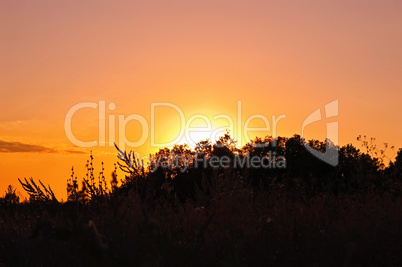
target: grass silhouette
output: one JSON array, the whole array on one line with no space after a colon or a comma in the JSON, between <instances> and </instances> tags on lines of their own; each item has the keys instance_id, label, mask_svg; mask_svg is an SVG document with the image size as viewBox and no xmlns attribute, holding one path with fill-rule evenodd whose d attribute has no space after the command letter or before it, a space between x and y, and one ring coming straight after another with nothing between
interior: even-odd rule
<instances>
[{"instance_id":1,"label":"grass silhouette","mask_svg":"<svg viewBox=\"0 0 402 267\"><path fill-rule=\"evenodd\" d=\"M80 188L73 171L67 182L68 201L64 202L57 201L49 186L38 186L33 179L20 181L30 196L29 202L18 203L13 188L9 188L0 202L0 265L61 266L71 265L132 266L206 266L299 265L355 265L359 264L397 265L402 263L401 249L402 195L402 150L398 151L395 159L385 168L380 154L376 159L373 146L364 153L352 145L332 148L339 150L339 166L333 167L313 157L304 147L301 136L257 138L238 150L228 134L212 143L207 140L199 143L194 150L183 144L163 149L151 156L151 162L147 167L135 158L133 154L118 150L119 161L108 185L104 173L103 165L97 180L95 176L92 154L87 164L87 173ZM230 162L252 156L267 157L274 153L286 157L286 168L257 168L242 166L213 167L209 164L196 166L196 161L210 163L215 156L220 159L227 157ZM325 142L313 140L306 143L318 149L325 149ZM118 186L117 167L124 171L125 175Z\"/></svg>"}]
</instances>

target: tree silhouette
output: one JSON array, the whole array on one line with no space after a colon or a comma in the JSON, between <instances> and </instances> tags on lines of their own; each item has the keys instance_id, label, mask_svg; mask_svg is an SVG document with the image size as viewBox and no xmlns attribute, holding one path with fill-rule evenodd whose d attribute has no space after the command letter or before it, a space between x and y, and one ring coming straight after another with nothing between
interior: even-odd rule
<instances>
[{"instance_id":1,"label":"tree silhouette","mask_svg":"<svg viewBox=\"0 0 402 267\"><path fill-rule=\"evenodd\" d=\"M15 189L12 185L8 185L7 189L3 198L0 198L0 203L3 203L7 205L11 204L15 204L19 203L20 199L18 195L17 197L16 191L16 187Z\"/></svg>"}]
</instances>

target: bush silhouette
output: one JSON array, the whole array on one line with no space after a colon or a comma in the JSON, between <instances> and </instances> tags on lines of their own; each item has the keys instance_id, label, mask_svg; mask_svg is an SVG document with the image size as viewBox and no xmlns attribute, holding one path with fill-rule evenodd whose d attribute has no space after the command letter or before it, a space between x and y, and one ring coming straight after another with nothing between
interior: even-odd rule
<instances>
[{"instance_id":1,"label":"bush silhouette","mask_svg":"<svg viewBox=\"0 0 402 267\"><path fill-rule=\"evenodd\" d=\"M133 152L125 152L116 147L119 160L110 178L106 178L104 167L95 172L92 153L87 163L87 174L80 181L73 171L67 182L67 202L58 202L50 188L31 179L19 180L30 196L30 202L18 203L14 188L8 187L0 209L0 262L5 265L64 265L141 266L273 265L359 265L376 263L380 265L397 265L402 262L400 240L402 236L400 229L402 202L402 183L401 174L402 150L398 151L395 159L385 168L380 152L376 158L374 144L364 143L361 150L350 144L341 147L329 146L339 151L339 165L334 167L317 159L305 149L304 143L323 152L329 141L303 140L298 134L291 137L257 137L241 148L237 148L233 139L227 134L213 142L208 140L200 141L193 150L184 144L162 149L150 156L150 163L146 165L135 157ZM234 165L235 161L255 157L265 158L265 164L273 163L275 157L283 156L286 168L255 167L246 165ZM212 164L218 160L224 160L228 165L222 166ZM124 173L124 177L118 180L117 167ZM19 204L2 205L6 202Z\"/></svg>"}]
</instances>

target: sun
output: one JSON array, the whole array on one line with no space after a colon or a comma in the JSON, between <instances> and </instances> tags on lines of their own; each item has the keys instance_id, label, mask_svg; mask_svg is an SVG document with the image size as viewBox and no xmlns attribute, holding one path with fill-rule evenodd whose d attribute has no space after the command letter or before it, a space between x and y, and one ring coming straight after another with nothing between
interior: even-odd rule
<instances>
[{"instance_id":1,"label":"sun","mask_svg":"<svg viewBox=\"0 0 402 267\"><path fill-rule=\"evenodd\" d=\"M233 126L234 124L229 115L215 115L196 113L195 114L183 116L183 121L170 119L163 122L164 124L163 131L158 132L159 140L163 142L162 147L172 147L177 144L184 145L182 144L187 144L190 148L195 149L196 145L201 141L209 140L213 144L219 137L224 136L228 131L232 133L234 132Z\"/></svg>"},{"instance_id":2,"label":"sun","mask_svg":"<svg viewBox=\"0 0 402 267\"><path fill-rule=\"evenodd\" d=\"M219 139L219 137L224 135L227 132L228 128L223 126L216 126L211 128L203 127L205 128L199 127L192 127L186 128L184 132L182 137L178 143L179 144L187 144L190 148L195 149L196 145L201 141L205 141L208 140L212 143L216 143L214 142Z\"/></svg>"},{"instance_id":3,"label":"sun","mask_svg":"<svg viewBox=\"0 0 402 267\"><path fill-rule=\"evenodd\" d=\"M190 148L195 149L197 142L208 140L214 142L213 131L193 131L185 133L183 137L179 143L182 144L187 144Z\"/></svg>"}]
</instances>

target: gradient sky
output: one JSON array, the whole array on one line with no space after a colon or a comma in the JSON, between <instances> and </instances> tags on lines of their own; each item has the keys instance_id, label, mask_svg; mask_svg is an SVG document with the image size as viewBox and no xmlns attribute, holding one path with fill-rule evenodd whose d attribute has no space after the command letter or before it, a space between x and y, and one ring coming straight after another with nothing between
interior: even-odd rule
<instances>
[{"instance_id":1,"label":"gradient sky","mask_svg":"<svg viewBox=\"0 0 402 267\"><path fill-rule=\"evenodd\" d=\"M356 138L359 134L375 137L379 148L385 142L402 148L402 117L399 110L402 103L402 1L355 1L168 1L24 1L0 0L0 195L9 183L23 191L16 178L32 177L52 186L57 196L66 199L66 181L74 164L78 178L85 177L85 166L89 151L93 150L95 161L95 171L99 171L100 162L104 160L106 172L112 172L117 153L112 147L79 148L69 141L64 131L64 118L71 107L83 101L114 103L117 108L113 111L107 110L107 116L139 114L149 122L152 102L169 102L179 107L188 119L192 114L202 114L211 119L216 114L226 114L236 119L238 101L242 101L242 124L252 114L261 114L270 119L272 115L287 115L277 126L278 135L289 136L301 132L302 122L310 113L339 98L339 145L354 143L357 147ZM73 118L73 131L76 137L88 142L97 139L98 123L97 109L87 109L78 111ZM171 140L178 132L178 115L172 109L162 107L156 111L156 140L162 141ZM306 133L306 138L325 139L325 122L310 126ZM130 140L137 140L141 135L140 123L133 121L127 124L126 133ZM149 138L143 146L134 148L143 157L157 149L150 146ZM228 126L222 121L213 121L213 128ZM261 121L255 120L253 126L261 125Z\"/></svg>"}]
</instances>

